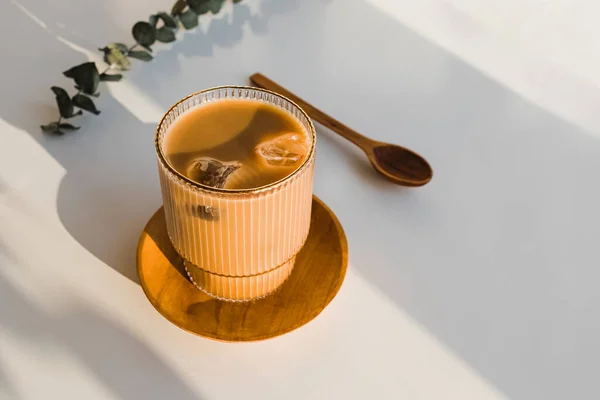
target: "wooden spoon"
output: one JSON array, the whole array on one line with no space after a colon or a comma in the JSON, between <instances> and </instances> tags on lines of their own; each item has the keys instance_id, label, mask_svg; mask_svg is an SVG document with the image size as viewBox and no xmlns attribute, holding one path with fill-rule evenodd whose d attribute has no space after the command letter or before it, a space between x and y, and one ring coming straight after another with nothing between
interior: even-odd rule
<instances>
[{"instance_id":1,"label":"wooden spoon","mask_svg":"<svg viewBox=\"0 0 600 400\"><path fill-rule=\"evenodd\" d=\"M416 153L403 147L373 140L362 135L353 130L319 110L258 72L249 78L254 85L280 94L290 99L298 105L312 118L328 128L339 134L362 149L375 169L385 177L399 185L414 187L426 185L432 178L433 172L428 162L422 157Z\"/></svg>"}]
</instances>

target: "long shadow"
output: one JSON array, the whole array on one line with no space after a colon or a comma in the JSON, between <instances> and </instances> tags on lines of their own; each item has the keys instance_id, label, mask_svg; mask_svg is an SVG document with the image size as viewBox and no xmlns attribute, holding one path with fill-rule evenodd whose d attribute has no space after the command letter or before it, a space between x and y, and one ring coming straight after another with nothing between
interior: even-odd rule
<instances>
[{"instance_id":1,"label":"long shadow","mask_svg":"<svg viewBox=\"0 0 600 400\"><path fill-rule=\"evenodd\" d=\"M21 340L30 341L33 346L50 345L64 349L79 359L81 367L90 371L116 398L126 400L135 400L143 398L160 400L168 398L190 400L201 400L149 347L114 322L108 320L92 309L81 305L76 305L67 312L55 315L40 309L17 290L0 274L0 290L3 300L0 304L0 313L2 317L2 328Z\"/></svg>"},{"instance_id":2,"label":"long shadow","mask_svg":"<svg viewBox=\"0 0 600 400\"><path fill-rule=\"evenodd\" d=\"M225 19L215 26L213 45L191 43L189 38L173 46L173 56L161 57L127 75L142 92L165 108L190 91L220 83L238 73L240 80L259 69L304 97L355 128L380 140L406 145L426 156L436 170L433 182L425 188L410 191L380 182L358 152L320 128L315 191L338 215L348 235L352 266L509 397L518 400L600 397L594 375L600 352L595 314L600 310L596 287L600 261L594 239L600 236L600 194L595 183L600 164L600 142L586 132L551 115L360 0L327 3L282 1L276 7L294 7L294 19L268 21L269 37L286 36L286 40L269 40L268 45L253 37L259 56L252 62L242 50L225 54L207 70L184 68L174 53L183 54L188 62L207 58L238 40L240 30L232 29L235 39L226 39ZM54 37L4 2L0 7L2 25L31 37L31 47L14 48L2 41L0 50L21 62L7 65L0 79L10 96L0 99L2 118L32 135L67 171L59 192L58 211L62 222L73 237L108 265L133 280L134 250L141 228L160 204L152 142L154 124L144 124L105 95L101 99L104 116L84 120L84 130L59 140L38 134L38 124L54 118L49 109L31 103L33 98L44 104L52 100L47 88L56 82L56 72L82 60ZM324 7L333 7L337 18L325 19ZM22 87L13 76L27 76L30 82ZM261 33L260 22L248 20L249 27ZM39 59L52 74L40 74ZM352 41L348 46L339 46L340 40ZM353 40L359 26L363 32ZM198 37L211 36L211 29Z\"/></svg>"},{"instance_id":3,"label":"long shadow","mask_svg":"<svg viewBox=\"0 0 600 400\"><path fill-rule=\"evenodd\" d=\"M2 394L6 397L2 397L4 398L14 400L18 400L22 398L18 391L10 381L6 375L3 365L0 362L0 394Z\"/></svg>"}]
</instances>

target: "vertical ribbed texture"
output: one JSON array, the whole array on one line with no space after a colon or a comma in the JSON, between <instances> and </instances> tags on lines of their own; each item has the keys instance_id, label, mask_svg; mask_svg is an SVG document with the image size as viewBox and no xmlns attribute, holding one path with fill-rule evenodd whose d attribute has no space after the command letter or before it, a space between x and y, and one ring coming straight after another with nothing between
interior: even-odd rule
<instances>
[{"instance_id":1,"label":"vertical ribbed texture","mask_svg":"<svg viewBox=\"0 0 600 400\"><path fill-rule=\"evenodd\" d=\"M243 301L255 299L266 296L276 290L290 275L294 265L295 257L293 257L281 266L262 274L247 276L226 276L210 273L191 264L186 263L185 269L193 284L208 294L221 299L233 301Z\"/></svg>"},{"instance_id":2,"label":"vertical ribbed texture","mask_svg":"<svg viewBox=\"0 0 600 400\"><path fill-rule=\"evenodd\" d=\"M212 273L229 276L246 276L260 274L282 265L300 250L307 236L310 223L314 162L311 160L302 171L276 188L253 194L231 194L202 192L182 181L161 164L159 168L168 232L175 248L184 258L200 268ZM205 213L198 212L199 206L212 212L215 218L207 219Z\"/></svg>"},{"instance_id":3,"label":"vertical ribbed texture","mask_svg":"<svg viewBox=\"0 0 600 400\"><path fill-rule=\"evenodd\" d=\"M178 253L193 265L187 267L188 273L196 285L214 296L232 300L245 300L262 296L276 289L287 277L293 267L293 259L305 242L310 224L314 167L314 128L306 115L293 104L277 95L256 89L244 88L217 88L188 97L171 109L165 116L158 129L156 141L158 153L159 173L169 237ZM229 97L255 99L269 102L289 112L304 126L312 143L310 155L301 167L284 180L264 188L246 191L230 191L203 187L185 180L168 165L161 153L164 139L169 127L178 116L189 109L208 101L216 101Z\"/></svg>"}]
</instances>

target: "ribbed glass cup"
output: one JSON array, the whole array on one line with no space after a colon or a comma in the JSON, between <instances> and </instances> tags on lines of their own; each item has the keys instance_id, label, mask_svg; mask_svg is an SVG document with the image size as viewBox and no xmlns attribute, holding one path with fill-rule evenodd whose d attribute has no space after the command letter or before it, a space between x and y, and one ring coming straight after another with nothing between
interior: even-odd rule
<instances>
[{"instance_id":1,"label":"ribbed glass cup","mask_svg":"<svg viewBox=\"0 0 600 400\"><path fill-rule=\"evenodd\" d=\"M191 280L200 289L212 296L227 300L238 301L249 300L265 296L279 287L291 273L296 255L305 243L310 225L316 137L314 127L309 117L297 105L280 95L256 88L230 86L205 90L187 97L175 104L165 115L158 126L155 140L160 180L168 234L175 249L186 261L186 269ZM310 151L305 161L291 174L283 179L268 185L254 189L225 189L209 187L190 180L171 166L165 155L164 143L171 125L183 114L206 103L219 101L232 98L263 101L284 110L299 121L304 128L310 140Z\"/></svg>"}]
</instances>

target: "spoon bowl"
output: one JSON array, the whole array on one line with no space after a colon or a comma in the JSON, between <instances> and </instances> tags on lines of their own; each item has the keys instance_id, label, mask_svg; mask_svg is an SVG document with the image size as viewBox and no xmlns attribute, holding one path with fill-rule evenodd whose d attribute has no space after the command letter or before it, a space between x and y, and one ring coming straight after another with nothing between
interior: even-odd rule
<instances>
[{"instance_id":1,"label":"spoon bowl","mask_svg":"<svg viewBox=\"0 0 600 400\"><path fill-rule=\"evenodd\" d=\"M432 169L429 164L424 158L410 150L396 145L384 143L379 143L367 152L369 160L375 169L385 177L398 184L405 186L416 187L425 185L432 179L433 173Z\"/></svg>"},{"instance_id":2,"label":"spoon bowl","mask_svg":"<svg viewBox=\"0 0 600 400\"><path fill-rule=\"evenodd\" d=\"M425 185L432 179L433 173L432 169L428 162L418 154L401 146L375 141L360 134L326 114L266 77L256 72L249 79L258 87L281 94L297 104L313 119L360 147L366 154L373 167L383 176L395 183L403 186L416 187Z\"/></svg>"}]
</instances>

